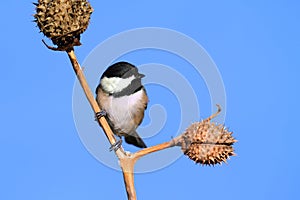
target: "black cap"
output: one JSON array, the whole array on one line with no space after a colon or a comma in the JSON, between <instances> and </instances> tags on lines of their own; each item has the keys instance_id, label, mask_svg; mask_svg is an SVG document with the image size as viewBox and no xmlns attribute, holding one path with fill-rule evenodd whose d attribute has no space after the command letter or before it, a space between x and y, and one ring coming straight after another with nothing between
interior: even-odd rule
<instances>
[{"instance_id":1,"label":"black cap","mask_svg":"<svg viewBox=\"0 0 300 200\"><path fill-rule=\"evenodd\" d=\"M133 75L137 75L136 76L141 78L144 77L141 73L141 76L138 72L138 68L133 65L127 62L122 61L114 64L108 67L106 71L103 74L101 78L105 77L110 78L112 77L127 78Z\"/></svg>"}]
</instances>

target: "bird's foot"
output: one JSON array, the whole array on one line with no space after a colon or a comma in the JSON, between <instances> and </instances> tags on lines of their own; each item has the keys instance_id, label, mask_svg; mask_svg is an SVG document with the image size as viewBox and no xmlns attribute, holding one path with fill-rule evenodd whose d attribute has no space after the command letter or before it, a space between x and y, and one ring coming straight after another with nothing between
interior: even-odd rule
<instances>
[{"instance_id":1,"label":"bird's foot","mask_svg":"<svg viewBox=\"0 0 300 200\"><path fill-rule=\"evenodd\" d=\"M105 117L107 114L105 110L101 110L101 111L96 113L95 115L95 119L96 121L102 117Z\"/></svg>"},{"instance_id":2,"label":"bird's foot","mask_svg":"<svg viewBox=\"0 0 300 200\"><path fill-rule=\"evenodd\" d=\"M121 139L117 141L113 144L111 146L109 149L109 151L113 151L112 150L116 151L121 147L122 143L122 139Z\"/></svg>"}]
</instances>

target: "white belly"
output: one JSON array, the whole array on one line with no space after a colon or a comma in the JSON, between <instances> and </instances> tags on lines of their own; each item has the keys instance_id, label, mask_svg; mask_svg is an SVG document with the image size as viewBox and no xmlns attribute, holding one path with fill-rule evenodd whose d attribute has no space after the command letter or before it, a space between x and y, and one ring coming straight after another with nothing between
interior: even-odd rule
<instances>
[{"instance_id":1,"label":"white belly","mask_svg":"<svg viewBox=\"0 0 300 200\"><path fill-rule=\"evenodd\" d=\"M139 104L137 104L141 101L143 94L144 90L141 90L132 95L128 96L125 96L116 98L108 95L106 100L101 102L101 106L108 114L109 119L112 123L114 126L114 128L118 133L115 134L122 134L122 132L126 133L130 133L136 129L138 125L134 123L134 121L133 117L139 107ZM141 106L144 106L141 104L140 102Z\"/></svg>"}]
</instances>

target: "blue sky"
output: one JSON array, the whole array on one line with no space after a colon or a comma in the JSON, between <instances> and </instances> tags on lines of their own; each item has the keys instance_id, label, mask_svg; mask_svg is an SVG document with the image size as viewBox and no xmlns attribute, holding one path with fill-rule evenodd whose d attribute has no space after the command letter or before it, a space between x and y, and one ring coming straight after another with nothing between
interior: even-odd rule
<instances>
[{"instance_id":1,"label":"blue sky","mask_svg":"<svg viewBox=\"0 0 300 200\"><path fill-rule=\"evenodd\" d=\"M225 123L239 141L234 147L238 156L229 160L228 165L209 167L197 166L183 155L173 163L162 169L148 173L137 174L135 180L138 199L273 199L299 199L297 189L300 169L298 142L300 138L298 129L299 111L299 62L300 43L299 12L300 4L296 1L232 1L228 2L216 1L192 1L184 2L152 0L148 2L136 1L91 1L94 11L89 29L82 36L82 46L75 49L79 62L83 63L97 45L114 35L130 29L148 27L157 27L166 28L183 33L197 42L206 50L218 68L224 84L226 93L226 114ZM0 199L45 199L49 200L70 199L125 199L125 192L121 173L104 165L88 152L80 138L73 117L73 91L75 76L65 53L48 51L41 42L44 37L31 21L34 8L30 1L6 1L2 4L1 19L1 51L2 65L0 83L1 96L0 103L0 154L1 158L0 173ZM119 57L138 65L150 63L161 63L169 66L187 77L197 94L201 107L201 118L211 115L211 102L203 78L192 75L193 70L182 70L189 65L177 57L164 52L145 50ZM168 140L177 129L180 113L178 109L178 101L170 91L150 84L147 89L151 98L150 105L161 104L164 108L167 116L165 125L159 134L145 140L149 146ZM91 118L86 120L92 120L92 112L86 109ZM144 123L149 123L150 119L147 115ZM91 85L92 91L97 86Z\"/></svg>"}]
</instances>

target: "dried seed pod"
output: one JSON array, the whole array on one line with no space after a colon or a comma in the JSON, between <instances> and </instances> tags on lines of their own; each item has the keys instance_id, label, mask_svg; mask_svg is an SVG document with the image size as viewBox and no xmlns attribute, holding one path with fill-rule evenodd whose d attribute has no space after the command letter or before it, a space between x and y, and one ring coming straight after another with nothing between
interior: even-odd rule
<instances>
[{"instance_id":1,"label":"dried seed pod","mask_svg":"<svg viewBox=\"0 0 300 200\"><path fill-rule=\"evenodd\" d=\"M51 39L54 45L57 45L58 47L63 49L71 46L80 45L80 34L84 32L87 28L89 23L90 17L93 11L93 10L90 4L87 0L39 0L38 3L34 3L36 6L36 14L34 15L35 21L41 32L43 32L45 36Z\"/></svg>"},{"instance_id":2,"label":"dried seed pod","mask_svg":"<svg viewBox=\"0 0 300 200\"><path fill-rule=\"evenodd\" d=\"M222 125L218 125L212 122L211 123L211 119L216 116L220 113L220 106L218 112L207 119L200 122L193 123L183 134L180 140L181 148L184 154L197 163L205 165L212 165L219 164L226 161L229 157L235 155L234 150L232 146L236 141L233 137L231 132L226 128Z\"/></svg>"}]
</instances>

